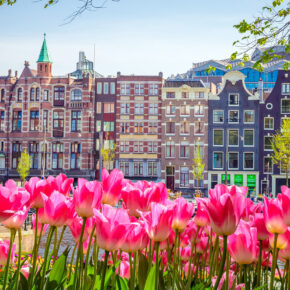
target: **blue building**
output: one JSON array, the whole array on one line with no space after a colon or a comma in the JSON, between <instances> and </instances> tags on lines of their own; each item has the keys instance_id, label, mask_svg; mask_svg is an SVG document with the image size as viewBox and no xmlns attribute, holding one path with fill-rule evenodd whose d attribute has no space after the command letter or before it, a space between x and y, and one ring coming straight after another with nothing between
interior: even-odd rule
<instances>
[{"instance_id":1,"label":"blue building","mask_svg":"<svg viewBox=\"0 0 290 290\"><path fill-rule=\"evenodd\" d=\"M245 86L245 75L237 71L231 71L224 75L221 89L218 95L209 95L208 130L208 178L209 188L213 188L217 183L235 184L239 186L247 186L252 194L259 192L259 101L260 101L258 92L254 95L249 92Z\"/></svg>"}]
</instances>

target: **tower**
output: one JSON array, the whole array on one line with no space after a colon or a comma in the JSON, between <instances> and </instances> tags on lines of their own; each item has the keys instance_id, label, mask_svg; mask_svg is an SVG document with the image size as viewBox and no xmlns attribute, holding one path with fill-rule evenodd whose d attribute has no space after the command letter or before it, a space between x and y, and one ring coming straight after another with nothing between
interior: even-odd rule
<instances>
[{"instance_id":1,"label":"tower","mask_svg":"<svg viewBox=\"0 0 290 290\"><path fill-rule=\"evenodd\" d=\"M52 75L52 71L51 73L52 67L52 63L49 58L47 46L46 41L46 35L44 32L44 38L42 46L37 63L37 75L40 77L51 77Z\"/></svg>"}]
</instances>

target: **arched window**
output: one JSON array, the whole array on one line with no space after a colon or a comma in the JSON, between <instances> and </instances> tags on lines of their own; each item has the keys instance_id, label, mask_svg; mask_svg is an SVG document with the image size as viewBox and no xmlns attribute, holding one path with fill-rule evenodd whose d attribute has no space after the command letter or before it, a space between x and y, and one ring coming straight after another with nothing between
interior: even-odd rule
<instances>
[{"instance_id":1,"label":"arched window","mask_svg":"<svg viewBox=\"0 0 290 290\"><path fill-rule=\"evenodd\" d=\"M75 89L71 91L71 101L82 101L82 91L79 89Z\"/></svg>"},{"instance_id":2,"label":"arched window","mask_svg":"<svg viewBox=\"0 0 290 290\"><path fill-rule=\"evenodd\" d=\"M5 89L2 89L1 92L1 102L5 102Z\"/></svg>"},{"instance_id":3,"label":"arched window","mask_svg":"<svg viewBox=\"0 0 290 290\"><path fill-rule=\"evenodd\" d=\"M36 101L39 101L40 97L40 89L38 86L36 89Z\"/></svg>"},{"instance_id":4,"label":"arched window","mask_svg":"<svg viewBox=\"0 0 290 290\"><path fill-rule=\"evenodd\" d=\"M18 102L22 102L23 92L22 88L19 88L17 92L17 100Z\"/></svg>"},{"instance_id":5,"label":"arched window","mask_svg":"<svg viewBox=\"0 0 290 290\"><path fill-rule=\"evenodd\" d=\"M31 88L30 93L30 101L35 101L35 88Z\"/></svg>"}]
</instances>

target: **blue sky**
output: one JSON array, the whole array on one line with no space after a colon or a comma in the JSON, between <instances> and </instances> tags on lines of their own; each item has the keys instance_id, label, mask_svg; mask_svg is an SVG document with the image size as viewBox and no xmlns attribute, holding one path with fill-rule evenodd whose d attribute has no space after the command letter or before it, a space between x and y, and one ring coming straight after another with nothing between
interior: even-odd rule
<instances>
[{"instance_id":1,"label":"blue sky","mask_svg":"<svg viewBox=\"0 0 290 290\"><path fill-rule=\"evenodd\" d=\"M117 2L107 2L105 9L99 9L93 12L86 12L69 24L63 25L66 17L70 15L79 4L77 0L62 0L55 6L44 9L44 2L29 0L20 0L12 7L0 7L0 75L5 75L9 69L21 71L25 60L29 61L32 68L35 68L43 38L43 32L47 33L47 41L50 57L53 62L53 74L58 76L74 71L79 51L84 49L88 59L93 59L95 43L96 58L95 70L104 75L116 75L118 70L123 74L156 74L161 71L167 76L173 74L185 72L191 67L192 63L212 58L217 59L228 58L233 51L232 44L240 36L232 26L243 19L252 19L265 4L265 0L121 0Z\"/></svg>"}]
</instances>

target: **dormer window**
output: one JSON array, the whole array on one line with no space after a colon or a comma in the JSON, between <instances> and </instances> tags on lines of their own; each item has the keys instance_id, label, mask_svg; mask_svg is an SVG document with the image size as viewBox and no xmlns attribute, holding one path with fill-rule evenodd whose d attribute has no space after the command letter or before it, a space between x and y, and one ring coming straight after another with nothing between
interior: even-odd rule
<instances>
[{"instance_id":1,"label":"dormer window","mask_svg":"<svg viewBox=\"0 0 290 290\"><path fill-rule=\"evenodd\" d=\"M71 91L71 101L82 101L82 91L79 89L75 89Z\"/></svg>"},{"instance_id":2,"label":"dormer window","mask_svg":"<svg viewBox=\"0 0 290 290\"><path fill-rule=\"evenodd\" d=\"M239 104L239 95L237 94L229 94L229 105L232 106L238 106Z\"/></svg>"}]
</instances>

